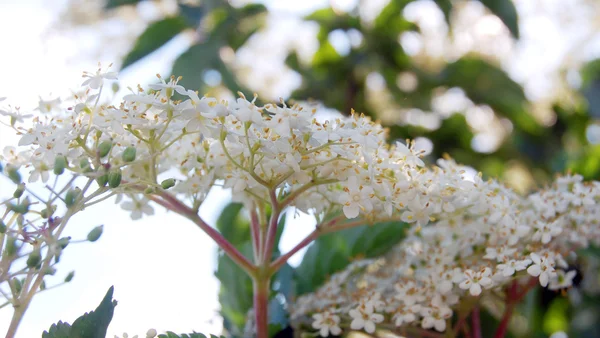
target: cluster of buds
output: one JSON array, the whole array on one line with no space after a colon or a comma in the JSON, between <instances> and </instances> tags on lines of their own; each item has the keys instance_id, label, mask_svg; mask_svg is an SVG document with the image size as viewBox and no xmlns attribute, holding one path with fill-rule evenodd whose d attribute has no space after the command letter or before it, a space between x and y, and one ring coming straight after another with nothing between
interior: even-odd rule
<instances>
[{"instance_id":1,"label":"cluster of buds","mask_svg":"<svg viewBox=\"0 0 600 338\"><path fill-rule=\"evenodd\" d=\"M3 198L0 205L0 308L11 304L15 310L9 333L13 332L32 299L38 293L69 282L74 278L74 272L67 273L62 282L46 285L46 277L54 275L64 249L71 243L87 241L94 242L101 237L103 226L94 227L88 234L86 239L76 240L62 235L69 220L89 199L83 196L89 188L89 184L82 189L75 187L73 179L63 184L57 173L53 187L47 186L43 189L30 188L23 180L18 168L11 165L0 165L0 176ZM7 194L10 190L9 185L15 187L11 195Z\"/></svg>"}]
</instances>

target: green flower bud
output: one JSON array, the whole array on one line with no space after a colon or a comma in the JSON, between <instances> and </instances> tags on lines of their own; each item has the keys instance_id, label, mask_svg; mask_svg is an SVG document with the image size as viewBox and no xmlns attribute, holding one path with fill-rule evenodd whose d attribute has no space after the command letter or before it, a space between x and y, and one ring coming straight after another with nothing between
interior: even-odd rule
<instances>
[{"instance_id":1,"label":"green flower bud","mask_svg":"<svg viewBox=\"0 0 600 338\"><path fill-rule=\"evenodd\" d=\"M16 198L20 198L23 194L25 190L25 184L21 183L22 184L19 184L13 194L13 197Z\"/></svg>"},{"instance_id":2,"label":"green flower bud","mask_svg":"<svg viewBox=\"0 0 600 338\"><path fill-rule=\"evenodd\" d=\"M64 281L68 283L69 282L73 279L74 275L74 271L72 271L65 277Z\"/></svg>"},{"instance_id":3,"label":"green flower bud","mask_svg":"<svg viewBox=\"0 0 600 338\"><path fill-rule=\"evenodd\" d=\"M131 162L135 160L136 156L136 148L131 146L125 149L122 155L122 157L123 161L127 162Z\"/></svg>"},{"instance_id":4,"label":"green flower bud","mask_svg":"<svg viewBox=\"0 0 600 338\"><path fill-rule=\"evenodd\" d=\"M153 194L155 192L155 188L151 186L149 187L144 190L144 194Z\"/></svg>"},{"instance_id":5,"label":"green flower bud","mask_svg":"<svg viewBox=\"0 0 600 338\"><path fill-rule=\"evenodd\" d=\"M55 269L51 267L47 267L41 272L45 275L54 275L56 273L56 269Z\"/></svg>"},{"instance_id":6,"label":"green flower bud","mask_svg":"<svg viewBox=\"0 0 600 338\"><path fill-rule=\"evenodd\" d=\"M42 258L41 253L39 248L35 248L32 253L30 253L26 262L27 266L31 268L38 266L38 265L41 261Z\"/></svg>"},{"instance_id":7,"label":"green flower bud","mask_svg":"<svg viewBox=\"0 0 600 338\"><path fill-rule=\"evenodd\" d=\"M99 225L101 226L98 226L93 229L88 233L87 238L88 241L93 242L97 241L101 236L103 232L103 225Z\"/></svg>"},{"instance_id":8,"label":"green flower bud","mask_svg":"<svg viewBox=\"0 0 600 338\"><path fill-rule=\"evenodd\" d=\"M26 200L19 204L9 204L9 206L10 210L18 214L19 214L23 215L28 213L29 211L30 202L26 199Z\"/></svg>"},{"instance_id":9,"label":"green flower bud","mask_svg":"<svg viewBox=\"0 0 600 338\"><path fill-rule=\"evenodd\" d=\"M40 290L44 290L46 289L46 285L44 280L42 280L42 283L40 285Z\"/></svg>"},{"instance_id":10,"label":"green flower bud","mask_svg":"<svg viewBox=\"0 0 600 338\"><path fill-rule=\"evenodd\" d=\"M71 237L63 237L58 240L57 243L61 248L62 249L66 248L70 241Z\"/></svg>"},{"instance_id":11,"label":"green flower bud","mask_svg":"<svg viewBox=\"0 0 600 338\"><path fill-rule=\"evenodd\" d=\"M7 240L5 248L5 253L7 257L11 257L17 254L20 249L20 247L17 243L17 239L14 237L9 237Z\"/></svg>"},{"instance_id":12,"label":"green flower bud","mask_svg":"<svg viewBox=\"0 0 600 338\"><path fill-rule=\"evenodd\" d=\"M106 174L99 176L96 180L97 184L101 187L103 187L107 185L108 183L108 174Z\"/></svg>"},{"instance_id":13,"label":"green flower bud","mask_svg":"<svg viewBox=\"0 0 600 338\"><path fill-rule=\"evenodd\" d=\"M8 167L7 168L7 173L8 177L12 180L12 182L16 184L20 184L22 181L22 179L20 173L18 172L18 168L10 166Z\"/></svg>"},{"instance_id":14,"label":"green flower bud","mask_svg":"<svg viewBox=\"0 0 600 338\"><path fill-rule=\"evenodd\" d=\"M65 156L57 156L55 159L54 166L54 170L53 170L55 175L61 175L65 172L64 171L68 164L68 162Z\"/></svg>"},{"instance_id":15,"label":"green flower bud","mask_svg":"<svg viewBox=\"0 0 600 338\"><path fill-rule=\"evenodd\" d=\"M84 173L87 173L93 171L93 170L87 158L82 158L80 161L80 167Z\"/></svg>"},{"instance_id":16,"label":"green flower bud","mask_svg":"<svg viewBox=\"0 0 600 338\"><path fill-rule=\"evenodd\" d=\"M16 294L20 294L20 293L22 289L23 284L21 283L23 282L16 278L13 278L12 281L12 287L15 291Z\"/></svg>"},{"instance_id":17,"label":"green flower bud","mask_svg":"<svg viewBox=\"0 0 600 338\"><path fill-rule=\"evenodd\" d=\"M97 153L100 158L107 156L112 148L112 142L110 141L104 141L99 144L97 149Z\"/></svg>"},{"instance_id":18,"label":"green flower bud","mask_svg":"<svg viewBox=\"0 0 600 338\"><path fill-rule=\"evenodd\" d=\"M115 169L117 170L112 170L108 175L108 183L109 187L113 188L117 188L121 183L122 177L122 173L120 169Z\"/></svg>"},{"instance_id":19,"label":"green flower bud","mask_svg":"<svg viewBox=\"0 0 600 338\"><path fill-rule=\"evenodd\" d=\"M47 219L51 216L52 216L55 211L56 211L57 207L55 204L44 209L40 212L42 218Z\"/></svg>"},{"instance_id":20,"label":"green flower bud","mask_svg":"<svg viewBox=\"0 0 600 338\"><path fill-rule=\"evenodd\" d=\"M176 182L176 180L172 178L164 180L161 183L161 187L166 190L174 186Z\"/></svg>"},{"instance_id":21,"label":"green flower bud","mask_svg":"<svg viewBox=\"0 0 600 338\"><path fill-rule=\"evenodd\" d=\"M69 190L65 196L65 202L66 206L70 208L71 207L79 200L81 193L81 189L77 187Z\"/></svg>"},{"instance_id":22,"label":"green flower bud","mask_svg":"<svg viewBox=\"0 0 600 338\"><path fill-rule=\"evenodd\" d=\"M7 227L5 223L0 219L0 234L2 234L6 233Z\"/></svg>"}]
</instances>

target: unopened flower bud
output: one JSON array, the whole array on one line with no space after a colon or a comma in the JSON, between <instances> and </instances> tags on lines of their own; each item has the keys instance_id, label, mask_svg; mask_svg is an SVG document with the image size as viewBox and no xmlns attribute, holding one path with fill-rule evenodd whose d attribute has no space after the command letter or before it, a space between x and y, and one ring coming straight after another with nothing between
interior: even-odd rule
<instances>
[{"instance_id":1,"label":"unopened flower bud","mask_svg":"<svg viewBox=\"0 0 600 338\"><path fill-rule=\"evenodd\" d=\"M10 178L12 182L16 184L20 184L22 180L21 176L17 168L15 167L10 166L6 168L8 177Z\"/></svg>"},{"instance_id":2,"label":"unopened flower bud","mask_svg":"<svg viewBox=\"0 0 600 338\"><path fill-rule=\"evenodd\" d=\"M123 161L127 162L131 162L135 160L136 156L136 148L131 146L130 146L126 148L123 153L122 156Z\"/></svg>"},{"instance_id":3,"label":"unopened flower bud","mask_svg":"<svg viewBox=\"0 0 600 338\"><path fill-rule=\"evenodd\" d=\"M87 238L88 241L93 242L97 241L101 236L103 231L103 225L99 225L101 226L98 226L93 229L88 233Z\"/></svg>"},{"instance_id":4,"label":"unopened flower bud","mask_svg":"<svg viewBox=\"0 0 600 338\"><path fill-rule=\"evenodd\" d=\"M96 180L97 184L101 187L103 187L107 185L108 183L108 174L106 174L99 176Z\"/></svg>"},{"instance_id":5,"label":"unopened flower bud","mask_svg":"<svg viewBox=\"0 0 600 338\"><path fill-rule=\"evenodd\" d=\"M161 183L161 187L166 190L174 186L176 182L176 180L172 178L164 180Z\"/></svg>"},{"instance_id":6,"label":"unopened flower bud","mask_svg":"<svg viewBox=\"0 0 600 338\"><path fill-rule=\"evenodd\" d=\"M5 248L5 253L7 257L10 257L16 254L17 254L20 249L20 247L17 243L17 239L14 237L9 237L7 240Z\"/></svg>"},{"instance_id":7,"label":"unopened flower bud","mask_svg":"<svg viewBox=\"0 0 600 338\"><path fill-rule=\"evenodd\" d=\"M54 170L53 170L55 175L60 175L64 173L64 171L68 164L66 157L61 155L62 156L57 156L55 159L54 166Z\"/></svg>"},{"instance_id":8,"label":"unopened flower bud","mask_svg":"<svg viewBox=\"0 0 600 338\"><path fill-rule=\"evenodd\" d=\"M71 207L79 200L81 193L81 189L77 187L73 189L70 189L67 193L65 197L65 203L67 207Z\"/></svg>"},{"instance_id":9,"label":"unopened flower bud","mask_svg":"<svg viewBox=\"0 0 600 338\"><path fill-rule=\"evenodd\" d=\"M7 227L5 223L0 219L0 234L2 234L6 233Z\"/></svg>"},{"instance_id":10,"label":"unopened flower bud","mask_svg":"<svg viewBox=\"0 0 600 338\"><path fill-rule=\"evenodd\" d=\"M144 191L144 194L153 194L155 191L155 187L151 186L147 187Z\"/></svg>"},{"instance_id":11,"label":"unopened flower bud","mask_svg":"<svg viewBox=\"0 0 600 338\"><path fill-rule=\"evenodd\" d=\"M62 249L66 248L70 241L71 237L63 237L58 240L57 243L60 247Z\"/></svg>"},{"instance_id":12,"label":"unopened flower bud","mask_svg":"<svg viewBox=\"0 0 600 338\"><path fill-rule=\"evenodd\" d=\"M157 336L157 330L153 329L149 329L146 334L146 338L153 338Z\"/></svg>"},{"instance_id":13,"label":"unopened flower bud","mask_svg":"<svg viewBox=\"0 0 600 338\"><path fill-rule=\"evenodd\" d=\"M13 288L16 294L20 294L20 293L22 289L22 283L19 279L15 278L13 278L11 282Z\"/></svg>"},{"instance_id":14,"label":"unopened flower bud","mask_svg":"<svg viewBox=\"0 0 600 338\"><path fill-rule=\"evenodd\" d=\"M22 182L21 184L19 184L13 194L13 197L16 198L20 198L23 194L25 190L25 186Z\"/></svg>"},{"instance_id":15,"label":"unopened flower bud","mask_svg":"<svg viewBox=\"0 0 600 338\"><path fill-rule=\"evenodd\" d=\"M122 173L120 169L116 169L111 171L110 171L108 175L108 183L109 187L113 188L117 188L121 183L122 177Z\"/></svg>"},{"instance_id":16,"label":"unopened flower bud","mask_svg":"<svg viewBox=\"0 0 600 338\"><path fill-rule=\"evenodd\" d=\"M112 142L110 141L104 141L99 144L97 149L97 153L100 158L102 158L108 155L112 147Z\"/></svg>"},{"instance_id":17,"label":"unopened flower bud","mask_svg":"<svg viewBox=\"0 0 600 338\"><path fill-rule=\"evenodd\" d=\"M55 204L44 209L40 212L42 218L46 219L52 216L55 211L56 211L57 207Z\"/></svg>"},{"instance_id":18,"label":"unopened flower bud","mask_svg":"<svg viewBox=\"0 0 600 338\"><path fill-rule=\"evenodd\" d=\"M30 203L28 199L25 199L22 203L18 204L10 204L9 206L10 210L18 214L19 214L23 215L28 213L29 211Z\"/></svg>"},{"instance_id":19,"label":"unopened flower bud","mask_svg":"<svg viewBox=\"0 0 600 338\"><path fill-rule=\"evenodd\" d=\"M93 171L92 167L91 167L90 163L87 158L82 158L80 161L79 165L83 172L86 173Z\"/></svg>"},{"instance_id":20,"label":"unopened flower bud","mask_svg":"<svg viewBox=\"0 0 600 338\"><path fill-rule=\"evenodd\" d=\"M56 273L56 269L55 269L52 267L47 267L43 269L42 272L45 275L54 275Z\"/></svg>"},{"instance_id":21,"label":"unopened flower bud","mask_svg":"<svg viewBox=\"0 0 600 338\"><path fill-rule=\"evenodd\" d=\"M39 248L35 248L32 253L30 253L26 262L27 266L31 268L35 267L40 263L42 258L41 253Z\"/></svg>"},{"instance_id":22,"label":"unopened flower bud","mask_svg":"<svg viewBox=\"0 0 600 338\"><path fill-rule=\"evenodd\" d=\"M65 277L64 281L68 283L69 282L73 279L74 275L74 271L72 271Z\"/></svg>"}]
</instances>

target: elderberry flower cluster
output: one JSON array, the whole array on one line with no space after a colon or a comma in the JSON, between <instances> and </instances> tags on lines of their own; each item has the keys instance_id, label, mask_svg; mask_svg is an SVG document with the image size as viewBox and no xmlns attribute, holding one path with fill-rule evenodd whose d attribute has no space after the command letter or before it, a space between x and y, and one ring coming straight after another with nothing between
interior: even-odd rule
<instances>
[{"instance_id":1,"label":"elderberry flower cluster","mask_svg":"<svg viewBox=\"0 0 600 338\"><path fill-rule=\"evenodd\" d=\"M335 275L322 287L314 293L299 298L292 311L292 317L297 326L310 330L317 330L324 337L340 330L344 323L346 328L374 333L377 327L403 333L416 329L431 329L442 332L448 329L455 311L468 312L477 302L477 298L492 292L503 297L514 297L508 301L518 301L535 283L555 291L571 287L576 271L568 271L567 259L574 258L575 251L593 244L600 244L600 210L597 206L600 196L599 182L585 183L579 175L559 177L550 188L525 197L520 196L492 180L485 182L476 177L474 182L461 181L455 176L464 171L451 160L439 160L439 168L426 174L431 182L446 182L444 186L469 191L463 196L461 205L454 203L426 227L411 227L406 239L384 258L354 262L345 270ZM519 290L519 294L506 292L511 286Z\"/></svg>"},{"instance_id":2,"label":"elderberry flower cluster","mask_svg":"<svg viewBox=\"0 0 600 338\"><path fill-rule=\"evenodd\" d=\"M96 191L80 198L102 200L113 195L128 196L128 200L120 204L136 218L154 212L147 202L153 201L193 219L210 235L216 238L197 217L197 211L212 186L219 185L231 190L235 199L263 220L269 205L278 213L290 207L316 216L322 233L369 222L400 221L410 225L407 239L381 262L358 262L334 277L319 291L299 299L293 310L292 317L301 326L303 318L309 318L307 325L322 336L335 335L347 329L373 332L379 327L412 327L419 325L425 329L446 330L455 309L467 299L498 290L523 276L536 277L541 285L555 289L569 287L574 276L566 270L566 258L576 249L599 241L597 202L600 194L597 183L583 183L580 176L567 176L558 179L552 188L524 198L494 181L469 180L464 177L464 168L449 159L440 160L437 167L426 168L421 158L423 154L412 142L388 144L386 129L366 116L352 112L350 116L322 120L314 109L302 105L271 104L259 105L255 96L250 102L244 96L229 102L203 96L178 84L178 78L163 79L145 89L139 86L117 104L103 104L100 99L105 80L115 79L116 74L100 69L96 73L84 73L83 90L72 98L67 109L40 109L42 115L24 115L17 111L0 111L10 118L9 124L20 136L19 147L6 147L2 159L12 166L29 169L29 182L46 181L51 170L58 175L66 172L95 183ZM264 240L257 237L256 264L263 264L277 226L276 216ZM228 252L249 270L256 268L228 248Z\"/></svg>"}]
</instances>

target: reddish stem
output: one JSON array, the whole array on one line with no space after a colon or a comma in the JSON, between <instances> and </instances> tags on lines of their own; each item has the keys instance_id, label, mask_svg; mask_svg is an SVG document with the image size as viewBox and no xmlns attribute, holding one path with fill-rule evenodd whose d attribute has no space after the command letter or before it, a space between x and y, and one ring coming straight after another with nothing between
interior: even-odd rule
<instances>
[{"instance_id":1,"label":"reddish stem","mask_svg":"<svg viewBox=\"0 0 600 338\"><path fill-rule=\"evenodd\" d=\"M259 264L260 258L260 252L262 252L263 244L264 239L260 230L260 223L258 215L256 209L253 208L250 212L251 224L251 234L253 242L253 250L255 262L257 264Z\"/></svg>"},{"instance_id":2,"label":"reddish stem","mask_svg":"<svg viewBox=\"0 0 600 338\"><path fill-rule=\"evenodd\" d=\"M481 325L480 314L480 310L478 306L475 306L471 314L473 336L473 338L482 338Z\"/></svg>"},{"instance_id":3,"label":"reddish stem","mask_svg":"<svg viewBox=\"0 0 600 338\"><path fill-rule=\"evenodd\" d=\"M254 303L254 312L255 318L256 336L258 338L269 338L268 331L268 309L269 287L270 282L268 277L266 278L258 278L253 279L253 287L254 293L253 297Z\"/></svg>"},{"instance_id":4,"label":"reddish stem","mask_svg":"<svg viewBox=\"0 0 600 338\"><path fill-rule=\"evenodd\" d=\"M196 212L173 196L166 192L160 192L159 195L167 204L160 204L164 206L168 205L172 210L184 216L192 221L217 243L218 246L223 249L226 254L239 266L247 272L251 276L255 274L257 268L245 257L226 239L216 230L207 224ZM151 197L152 200L156 201L158 199Z\"/></svg>"},{"instance_id":5,"label":"reddish stem","mask_svg":"<svg viewBox=\"0 0 600 338\"><path fill-rule=\"evenodd\" d=\"M262 261L267 262L271 262L272 253L277 233L278 221L280 213L279 202L278 203L275 190L270 190L270 196L272 208L272 212L268 228L267 229L267 235L265 245L263 252L263 257Z\"/></svg>"},{"instance_id":6,"label":"reddish stem","mask_svg":"<svg viewBox=\"0 0 600 338\"><path fill-rule=\"evenodd\" d=\"M505 310L502 318L498 328L494 335L494 338L502 338L506 335L512 314L515 306L518 301L518 285L516 280L511 283L510 287L506 290L506 301Z\"/></svg>"}]
</instances>

